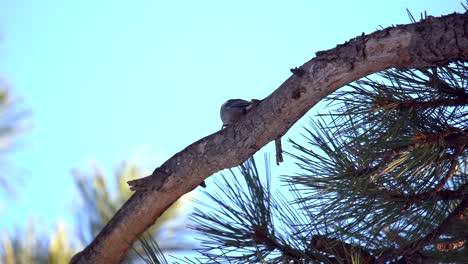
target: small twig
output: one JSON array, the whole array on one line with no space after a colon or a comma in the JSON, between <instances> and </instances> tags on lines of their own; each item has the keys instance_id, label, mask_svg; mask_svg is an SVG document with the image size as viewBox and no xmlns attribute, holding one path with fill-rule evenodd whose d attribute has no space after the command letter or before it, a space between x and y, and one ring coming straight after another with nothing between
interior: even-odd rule
<instances>
[{"instance_id":1,"label":"small twig","mask_svg":"<svg viewBox=\"0 0 468 264\"><path fill-rule=\"evenodd\" d=\"M166 167L161 166L161 167L156 168L152 174L146 177L138 179L127 181L127 183L130 187L131 192L132 191L142 191L157 190L161 189L161 188L167 180L168 177L172 174L170 170L165 168Z\"/></svg>"},{"instance_id":2,"label":"small twig","mask_svg":"<svg viewBox=\"0 0 468 264\"><path fill-rule=\"evenodd\" d=\"M278 166L281 162L285 161L283 159L282 151L283 152L282 148L281 137L281 136L275 139L276 159L276 163Z\"/></svg>"}]
</instances>

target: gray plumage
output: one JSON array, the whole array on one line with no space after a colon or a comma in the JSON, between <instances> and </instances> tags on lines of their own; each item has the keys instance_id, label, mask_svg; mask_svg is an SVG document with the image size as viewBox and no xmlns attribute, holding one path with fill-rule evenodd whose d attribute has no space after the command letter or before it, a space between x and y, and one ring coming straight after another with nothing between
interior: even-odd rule
<instances>
[{"instance_id":1,"label":"gray plumage","mask_svg":"<svg viewBox=\"0 0 468 264\"><path fill-rule=\"evenodd\" d=\"M230 99L225 102L221 107L220 113L222 122L223 122L223 127L225 127L232 124L236 122L251 109L254 105L254 104L259 102L259 100L245 101L247 100L237 99Z\"/></svg>"}]
</instances>

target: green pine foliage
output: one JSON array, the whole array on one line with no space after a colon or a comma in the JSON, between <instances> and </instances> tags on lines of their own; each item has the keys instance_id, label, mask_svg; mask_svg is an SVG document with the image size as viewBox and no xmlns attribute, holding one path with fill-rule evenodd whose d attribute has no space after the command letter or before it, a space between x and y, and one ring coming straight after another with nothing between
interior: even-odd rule
<instances>
[{"instance_id":1,"label":"green pine foliage","mask_svg":"<svg viewBox=\"0 0 468 264\"><path fill-rule=\"evenodd\" d=\"M55 230L49 239L45 239L43 234L39 234L38 229L38 225L31 221L23 234L17 234L12 240L5 234L3 233L0 258L0 263L11 264L57 264L68 263L75 250L71 245L65 226L62 223L58 223Z\"/></svg>"},{"instance_id":2,"label":"green pine foliage","mask_svg":"<svg viewBox=\"0 0 468 264\"><path fill-rule=\"evenodd\" d=\"M15 193L14 183L20 182L20 175L13 173L11 161L9 159L9 154L17 149L20 139L27 131L29 127L29 113L23 106L21 101L13 96L11 91L0 79L0 164L3 168L0 174L0 192L5 192L11 194Z\"/></svg>"},{"instance_id":3,"label":"green pine foliage","mask_svg":"<svg viewBox=\"0 0 468 264\"><path fill-rule=\"evenodd\" d=\"M206 257L201 263L216 263L220 262L239 263L267 263L287 262L296 258L309 259L321 259L322 256L309 251L307 247L308 243L307 239L301 232L301 228L308 223L308 215L300 214L300 207L289 203L282 194L271 189L268 158L265 158L266 170L267 174L263 182L259 174L255 161L253 157L239 169L242 176L236 175L231 169L231 177L223 176L221 180L215 179L215 185L220 189L222 193L206 194L211 201L209 204L198 201L205 209L196 208L192 218L194 222L193 229L203 234L202 243L203 249L199 251Z\"/></svg>"},{"instance_id":4,"label":"green pine foliage","mask_svg":"<svg viewBox=\"0 0 468 264\"><path fill-rule=\"evenodd\" d=\"M240 168L242 177L233 175L217 183L222 193L207 195L214 203L202 204L212 210L197 209L193 217L195 222L194 229L206 235L201 252L209 262L255 263L259 262L308 263L314 262L333 263L382 263L388 262L409 263L467 263L468 212L467 175L468 141L468 64L457 62L446 66L429 69L411 70L392 69L361 80L329 96L329 112L312 119L302 135L306 143L291 139L294 150L290 155L297 165L297 174L281 177L289 187L290 194L284 196L271 188L268 174L263 184L253 159Z\"/></svg>"}]
</instances>

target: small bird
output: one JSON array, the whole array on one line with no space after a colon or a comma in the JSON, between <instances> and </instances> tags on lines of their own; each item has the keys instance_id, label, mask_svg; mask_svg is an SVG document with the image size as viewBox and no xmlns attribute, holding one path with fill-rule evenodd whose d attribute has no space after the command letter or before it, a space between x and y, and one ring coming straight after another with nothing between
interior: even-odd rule
<instances>
[{"instance_id":1,"label":"small bird","mask_svg":"<svg viewBox=\"0 0 468 264\"><path fill-rule=\"evenodd\" d=\"M223 124L222 128L226 127L236 122L244 115L250 110L258 104L262 100L252 99L251 101L247 101L242 99L230 99L225 102L221 107L220 114Z\"/></svg>"},{"instance_id":2,"label":"small bird","mask_svg":"<svg viewBox=\"0 0 468 264\"><path fill-rule=\"evenodd\" d=\"M253 99L248 101L241 99L230 99L225 102L221 107L220 112L221 119L223 123L222 129L236 122L249 111L259 104L263 100ZM281 135L275 139L276 157L276 162L278 166L283 160L282 152Z\"/></svg>"}]
</instances>

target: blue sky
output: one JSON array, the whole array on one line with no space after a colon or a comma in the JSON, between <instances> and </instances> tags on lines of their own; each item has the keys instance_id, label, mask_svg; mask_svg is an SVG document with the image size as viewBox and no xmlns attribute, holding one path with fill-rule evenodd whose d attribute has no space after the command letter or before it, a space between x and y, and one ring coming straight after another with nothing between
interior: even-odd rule
<instances>
[{"instance_id":1,"label":"blue sky","mask_svg":"<svg viewBox=\"0 0 468 264\"><path fill-rule=\"evenodd\" d=\"M60 219L70 220L75 199L71 171L75 168L87 169L95 162L109 173L122 159L138 159L152 169L189 144L218 130L221 126L219 107L227 98L264 98L273 92L290 74L289 69L300 65L314 57L316 51L332 48L355 36L372 32L381 26L409 23L406 7L417 17L424 10L434 16L463 11L459 1L433 0L396 1L170 1L142 0L132 1L0 0L0 76L31 111L33 127L21 147L12 156L13 167L23 175L23 183L17 187L18 196L13 199L0 195L0 234L25 225L31 216L50 228ZM287 136L294 136L307 121L303 119ZM273 153L273 147L269 145L265 150ZM287 163L280 170L291 169Z\"/></svg>"}]
</instances>

